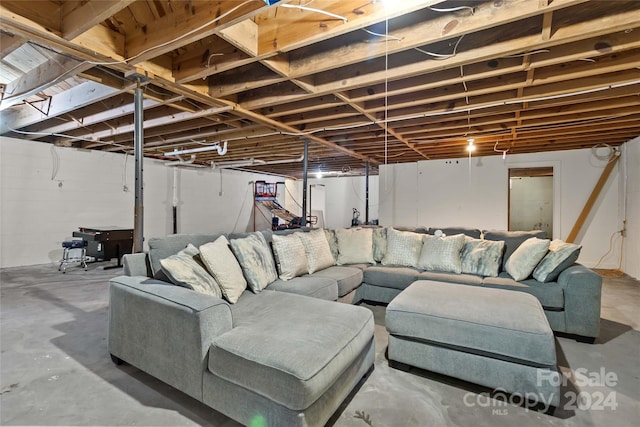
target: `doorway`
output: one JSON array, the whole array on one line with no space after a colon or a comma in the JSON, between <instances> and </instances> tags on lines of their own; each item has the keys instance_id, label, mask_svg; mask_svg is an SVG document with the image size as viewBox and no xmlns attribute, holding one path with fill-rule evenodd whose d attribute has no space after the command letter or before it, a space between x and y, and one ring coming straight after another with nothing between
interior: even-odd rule
<instances>
[{"instance_id":1,"label":"doorway","mask_svg":"<svg viewBox=\"0 0 640 427\"><path fill-rule=\"evenodd\" d=\"M508 230L513 231L544 230L551 239L553 235L553 167L534 167L532 168L509 168L509 188L508 197L509 201L508 218Z\"/></svg>"}]
</instances>

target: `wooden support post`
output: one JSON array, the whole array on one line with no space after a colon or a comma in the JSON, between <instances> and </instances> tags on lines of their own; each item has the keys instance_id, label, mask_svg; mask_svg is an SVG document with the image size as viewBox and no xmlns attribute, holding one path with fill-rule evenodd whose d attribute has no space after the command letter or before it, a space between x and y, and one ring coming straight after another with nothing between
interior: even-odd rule
<instances>
[{"instance_id":1,"label":"wooden support post","mask_svg":"<svg viewBox=\"0 0 640 427\"><path fill-rule=\"evenodd\" d=\"M567 243L573 243L581 229L602 190L608 179L620 156L619 152L616 152L614 158L610 160L604 169L589 198L582 210L571 231L565 240Z\"/></svg>"}]
</instances>

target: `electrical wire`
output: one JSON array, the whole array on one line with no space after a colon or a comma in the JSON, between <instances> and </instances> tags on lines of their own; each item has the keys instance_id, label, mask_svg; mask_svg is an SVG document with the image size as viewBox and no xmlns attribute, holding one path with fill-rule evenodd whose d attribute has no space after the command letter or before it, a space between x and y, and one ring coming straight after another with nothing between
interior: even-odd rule
<instances>
[{"instance_id":1,"label":"electrical wire","mask_svg":"<svg viewBox=\"0 0 640 427\"><path fill-rule=\"evenodd\" d=\"M285 190L286 190L288 195L290 196L293 201L298 207L302 208L302 205L297 202L297 201L292 194L287 186L285 184Z\"/></svg>"},{"instance_id":2,"label":"electrical wire","mask_svg":"<svg viewBox=\"0 0 640 427\"><path fill-rule=\"evenodd\" d=\"M457 41L454 46L453 52L450 54L443 54L432 52L426 51L420 48L413 48L416 50L422 53L433 57L438 60L443 60L455 57L457 53L457 49L461 41L464 38L465 34L461 35Z\"/></svg>"},{"instance_id":3,"label":"electrical wire","mask_svg":"<svg viewBox=\"0 0 640 427\"><path fill-rule=\"evenodd\" d=\"M287 8L298 9L310 12L318 13L326 15L334 18L339 19L346 23L348 22L348 18L340 15L325 11L321 9L312 8L302 5L282 4L278 6L280 7Z\"/></svg>"},{"instance_id":4,"label":"electrical wire","mask_svg":"<svg viewBox=\"0 0 640 427\"><path fill-rule=\"evenodd\" d=\"M404 38L399 37L386 34L377 33L366 29L367 28L362 28L362 31L364 31L369 34L379 37L383 37L387 39L397 40L398 41L402 41Z\"/></svg>"},{"instance_id":5,"label":"electrical wire","mask_svg":"<svg viewBox=\"0 0 640 427\"><path fill-rule=\"evenodd\" d=\"M51 181L55 180L60 168L60 159L58 154L55 148L55 145L52 144L50 149L52 157L52 170Z\"/></svg>"},{"instance_id":6,"label":"electrical wire","mask_svg":"<svg viewBox=\"0 0 640 427\"><path fill-rule=\"evenodd\" d=\"M602 255L602 256L593 268L593 269L597 269L598 267L602 262L611 252L613 248L613 240L616 235L620 233L620 231L616 231L611 235L609 243L609 248L606 253ZM620 260L618 270L621 268L622 260L622 246L621 244L621 249ZM622 236L622 243L624 240L624 236Z\"/></svg>"},{"instance_id":7,"label":"electrical wire","mask_svg":"<svg viewBox=\"0 0 640 427\"><path fill-rule=\"evenodd\" d=\"M475 13L475 9L474 7L466 6L459 6L461 7L445 8L441 8L429 7L430 10L437 12L445 13L448 12L453 12L463 10L470 10L472 15L476 14Z\"/></svg>"},{"instance_id":8,"label":"electrical wire","mask_svg":"<svg viewBox=\"0 0 640 427\"><path fill-rule=\"evenodd\" d=\"M129 156L125 151L124 156L123 175L123 190L124 192L128 192L127 179L127 160Z\"/></svg>"},{"instance_id":9,"label":"electrical wire","mask_svg":"<svg viewBox=\"0 0 640 427\"><path fill-rule=\"evenodd\" d=\"M236 221L232 230L232 232L236 232L236 230L238 223L243 211L247 197L248 191L250 187L248 185L244 195L242 203L238 214L236 218ZM252 182L247 183L252 185ZM222 187L221 186L220 191L222 191Z\"/></svg>"}]
</instances>

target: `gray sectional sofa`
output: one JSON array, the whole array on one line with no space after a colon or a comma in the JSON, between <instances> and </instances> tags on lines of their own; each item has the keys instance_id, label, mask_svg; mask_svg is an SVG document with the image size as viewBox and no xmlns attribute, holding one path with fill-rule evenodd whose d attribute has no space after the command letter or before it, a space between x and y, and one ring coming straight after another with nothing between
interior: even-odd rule
<instances>
[{"instance_id":1,"label":"gray sectional sofa","mask_svg":"<svg viewBox=\"0 0 640 427\"><path fill-rule=\"evenodd\" d=\"M379 228L365 243L364 252L372 251L361 260L362 242L347 241L355 231L345 230L324 231L331 260L310 254L306 245L287 255L275 250L282 237L293 231L261 232L264 241L271 245L280 278L256 278L268 285L256 288L251 280L232 298L222 277L216 277L225 296L203 294L187 287L172 284L162 261L183 253L190 244L204 251L212 242L220 243L220 235L175 235L149 240L149 252L124 256L124 275L111 280L108 343L112 359L117 363L127 362L245 425L323 426L374 366L373 316L370 311L356 304L362 301L388 303L412 283L421 279L526 292L538 298L553 330L582 336L586 340L598 337L601 281L597 274L577 263L562 269L555 281L541 283L533 279L514 281L504 270L494 278L379 263L388 260L385 234ZM505 239L503 262L531 235L524 233L485 232L485 238ZM245 259L234 253L242 265L244 276L250 276L244 264L265 261L255 254ZM284 272L302 258L311 272ZM481 231L471 229L442 229L448 235L458 232L476 238ZM251 234L227 235L231 247ZM411 229L408 235L426 233L430 230ZM229 263L221 256L218 260L225 269Z\"/></svg>"}]
</instances>

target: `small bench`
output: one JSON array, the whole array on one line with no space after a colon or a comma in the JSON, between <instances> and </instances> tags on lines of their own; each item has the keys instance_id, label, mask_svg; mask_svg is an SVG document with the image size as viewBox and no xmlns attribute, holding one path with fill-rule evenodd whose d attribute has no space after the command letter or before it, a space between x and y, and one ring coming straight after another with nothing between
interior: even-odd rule
<instances>
[{"instance_id":1,"label":"small bench","mask_svg":"<svg viewBox=\"0 0 640 427\"><path fill-rule=\"evenodd\" d=\"M559 405L559 376L557 370L554 336L539 302L534 296L525 293L424 280L419 280L410 285L390 302L386 310L386 327L389 333L388 357L390 366L406 370L411 366L442 374L516 395L527 400L543 404L550 410Z\"/></svg>"}]
</instances>

